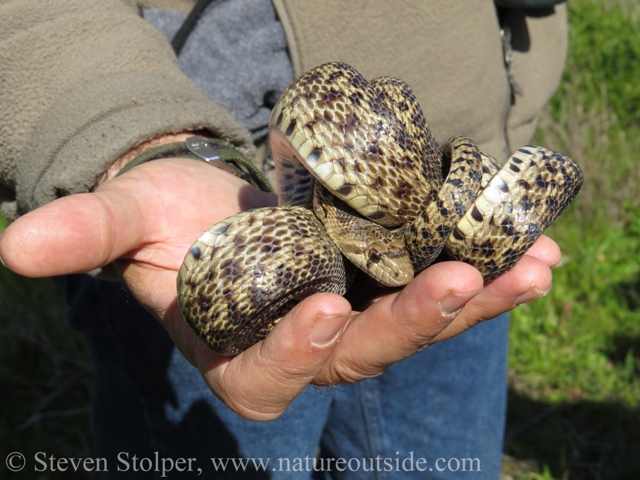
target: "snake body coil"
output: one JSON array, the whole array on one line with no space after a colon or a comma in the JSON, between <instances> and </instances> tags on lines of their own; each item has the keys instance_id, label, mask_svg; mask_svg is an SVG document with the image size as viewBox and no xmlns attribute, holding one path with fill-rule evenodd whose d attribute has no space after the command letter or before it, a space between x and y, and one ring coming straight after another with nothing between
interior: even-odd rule
<instances>
[{"instance_id":1,"label":"snake body coil","mask_svg":"<svg viewBox=\"0 0 640 480\"><path fill-rule=\"evenodd\" d=\"M279 207L257 209L232 216L206 231L189 250L178 276L178 294L183 316L202 340L219 353L232 356L264 338L282 316L302 299L320 290L344 295L354 276L350 262L386 286L403 286L429 265L443 252L447 257L467 262L479 269L487 282L510 269L575 197L583 183L580 169L567 157L541 147L522 147L501 167L466 137L453 137L440 148L433 138L420 108L407 83L383 76L368 83L356 70L346 64L330 63L307 72L286 90L271 114L270 133L278 180Z\"/></svg>"}]
</instances>

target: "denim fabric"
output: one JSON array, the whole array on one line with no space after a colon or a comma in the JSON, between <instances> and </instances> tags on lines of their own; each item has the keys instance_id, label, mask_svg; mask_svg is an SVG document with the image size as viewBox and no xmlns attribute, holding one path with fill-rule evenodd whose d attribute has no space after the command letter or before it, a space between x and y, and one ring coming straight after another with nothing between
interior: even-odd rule
<instances>
[{"instance_id":1,"label":"denim fabric","mask_svg":"<svg viewBox=\"0 0 640 480\"><path fill-rule=\"evenodd\" d=\"M231 412L205 386L198 372L177 352L165 330L116 283L98 281L85 275L66 278L66 288L70 305L68 320L71 326L88 332L93 359L95 383L92 416L96 456L108 459L108 478L127 479L165 478L320 479L358 479L449 478L499 479L506 395L507 316L485 323L452 340L431 347L393 367L377 378L327 389L308 387L278 420L267 423L248 422ZM191 471L175 471L178 458L193 458ZM162 478L161 460L165 458L166 476ZM269 464L260 469L259 459ZM238 462L249 461L245 469Z\"/></svg>"}]
</instances>

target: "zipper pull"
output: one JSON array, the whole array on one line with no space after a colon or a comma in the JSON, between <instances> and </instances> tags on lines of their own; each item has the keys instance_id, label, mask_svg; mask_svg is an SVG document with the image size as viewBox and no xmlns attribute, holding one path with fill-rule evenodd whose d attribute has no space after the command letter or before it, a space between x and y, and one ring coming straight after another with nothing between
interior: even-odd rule
<instances>
[{"instance_id":1,"label":"zipper pull","mask_svg":"<svg viewBox=\"0 0 640 480\"><path fill-rule=\"evenodd\" d=\"M500 31L501 40L503 49L503 58L506 69L508 79L510 84L511 90L513 96L523 96L523 91L516 79L512 69L513 57L511 42L511 31L509 27L503 27Z\"/></svg>"}]
</instances>

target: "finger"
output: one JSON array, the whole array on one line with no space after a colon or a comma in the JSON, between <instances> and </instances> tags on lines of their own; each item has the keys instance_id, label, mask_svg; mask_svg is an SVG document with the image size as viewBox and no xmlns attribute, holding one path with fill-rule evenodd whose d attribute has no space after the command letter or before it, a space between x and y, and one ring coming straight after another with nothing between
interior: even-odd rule
<instances>
[{"instance_id":1,"label":"finger","mask_svg":"<svg viewBox=\"0 0 640 480\"><path fill-rule=\"evenodd\" d=\"M475 268L460 262L443 262L427 269L402 290L383 297L351 321L323 371L316 378L315 383L332 385L346 382L350 383L381 374L391 365L418 352L430 343L457 315L463 306L483 290L483 281L481 275Z\"/></svg>"},{"instance_id":2,"label":"finger","mask_svg":"<svg viewBox=\"0 0 640 480\"><path fill-rule=\"evenodd\" d=\"M337 295L324 293L314 295L299 304L285 316L263 342L257 344L236 357L221 362L219 356L196 360L200 371L214 393L234 411L245 418L256 421L270 421L281 415L293 400L321 371L343 332L344 328L351 316L351 307L345 299Z\"/></svg>"},{"instance_id":3,"label":"finger","mask_svg":"<svg viewBox=\"0 0 640 480\"><path fill-rule=\"evenodd\" d=\"M449 339L465 331L480 322L494 318L503 313L511 310L518 305L538 299L548 294L552 285L552 274L548 265L539 259L526 254L514 268L496 279L486 284L484 290L469 302L449 326L433 339L433 343Z\"/></svg>"},{"instance_id":4,"label":"finger","mask_svg":"<svg viewBox=\"0 0 640 480\"><path fill-rule=\"evenodd\" d=\"M542 261L550 267L552 268L559 267L562 263L562 258L561 251L556 242L546 235L542 235L530 248L527 252L527 255L535 257Z\"/></svg>"}]
</instances>

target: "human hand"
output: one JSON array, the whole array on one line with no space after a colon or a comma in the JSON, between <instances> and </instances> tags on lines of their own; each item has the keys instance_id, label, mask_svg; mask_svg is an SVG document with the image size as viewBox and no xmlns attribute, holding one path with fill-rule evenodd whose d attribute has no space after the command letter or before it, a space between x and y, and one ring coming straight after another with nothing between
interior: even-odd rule
<instances>
[{"instance_id":1,"label":"human hand","mask_svg":"<svg viewBox=\"0 0 640 480\"><path fill-rule=\"evenodd\" d=\"M275 198L222 171L200 162L181 159L155 160L137 167L121 177L107 181L94 192L62 198L25 215L8 227L0 239L0 256L9 268L24 276L43 277L88 271L114 261L130 291L165 327L184 356L198 368L212 391L237 413L251 420L271 420L278 417L308 384L332 385L344 382L353 382L381 374L391 365L434 343L459 334L481 321L495 317L521 303L543 296L551 286L550 266L560 263L560 253L556 243L543 236L513 270L486 285L474 267L458 262L446 262L429 267L403 290L385 292L364 304L364 311L356 313L342 296L324 293L314 295L298 305L285 317L265 340L233 358L218 356L201 343L183 320L177 303L175 285L177 272L190 245L206 228L238 211L275 204Z\"/></svg>"}]
</instances>

